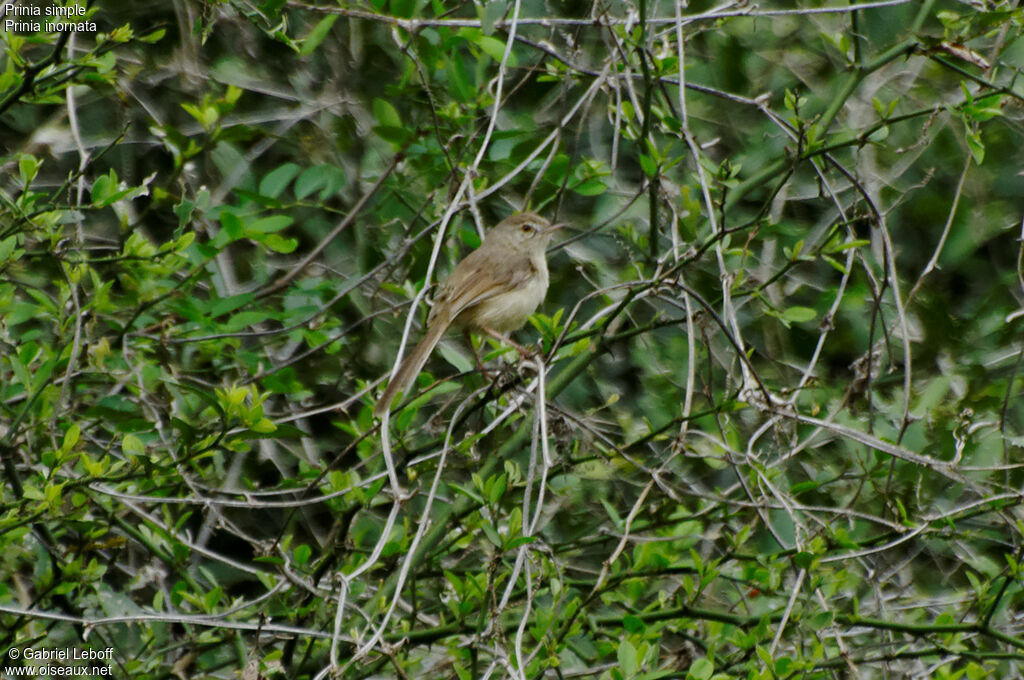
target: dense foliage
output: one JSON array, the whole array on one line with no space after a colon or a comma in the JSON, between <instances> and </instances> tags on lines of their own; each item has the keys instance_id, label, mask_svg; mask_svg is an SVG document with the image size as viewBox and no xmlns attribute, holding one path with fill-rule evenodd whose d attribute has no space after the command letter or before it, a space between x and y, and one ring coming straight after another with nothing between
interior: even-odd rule
<instances>
[{"instance_id":1,"label":"dense foliage","mask_svg":"<svg viewBox=\"0 0 1024 680\"><path fill-rule=\"evenodd\" d=\"M83 4L97 31L5 31L0 97L0 642L4 665L40 665L24 649L114 650L109 666L118 677L568 678L1017 677L1024 674L1022 452L1024 441L1024 155L1024 11L1013 0L717 3L368 0L110 2ZM552 283L545 304L516 337L537 351L531 359L489 339L472 338L486 369L453 333L382 425L371 412L396 358L419 338L432 287L501 218L525 208L573 225L549 252Z\"/></svg>"}]
</instances>

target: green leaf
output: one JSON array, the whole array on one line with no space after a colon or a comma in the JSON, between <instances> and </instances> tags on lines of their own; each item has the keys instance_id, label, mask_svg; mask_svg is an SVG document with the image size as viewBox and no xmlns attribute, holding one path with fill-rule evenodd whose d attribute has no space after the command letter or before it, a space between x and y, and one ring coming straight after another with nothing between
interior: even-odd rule
<instances>
[{"instance_id":1,"label":"green leaf","mask_svg":"<svg viewBox=\"0 0 1024 680\"><path fill-rule=\"evenodd\" d=\"M138 41L146 43L155 43L160 41L166 34L166 29L161 28L137 38Z\"/></svg>"},{"instance_id":2,"label":"green leaf","mask_svg":"<svg viewBox=\"0 0 1024 680\"><path fill-rule=\"evenodd\" d=\"M245 233L245 226L240 217L229 211L225 210L220 213L220 220L222 231L225 237L216 239L218 245L225 245L230 242L244 237ZM222 239L224 243L219 243Z\"/></svg>"},{"instance_id":3,"label":"green leaf","mask_svg":"<svg viewBox=\"0 0 1024 680\"><path fill-rule=\"evenodd\" d=\"M145 448L139 437L133 434L125 434L122 440L122 449L125 454L134 455L141 455L145 453Z\"/></svg>"},{"instance_id":4,"label":"green leaf","mask_svg":"<svg viewBox=\"0 0 1024 680\"><path fill-rule=\"evenodd\" d=\"M446 64L446 71L451 89L452 93L457 101L464 102L468 102L476 99L476 89L470 81L463 59L457 52L450 56Z\"/></svg>"},{"instance_id":5,"label":"green leaf","mask_svg":"<svg viewBox=\"0 0 1024 680\"><path fill-rule=\"evenodd\" d=\"M381 138L397 146L403 145L409 136L409 131L403 128L388 126L375 126L372 130Z\"/></svg>"},{"instance_id":6,"label":"green leaf","mask_svg":"<svg viewBox=\"0 0 1024 680\"><path fill-rule=\"evenodd\" d=\"M473 370L473 362L465 352L452 345L445 343L440 343L436 350L439 354L459 372L467 372ZM407 348L406 353L410 352L412 348Z\"/></svg>"},{"instance_id":7,"label":"green leaf","mask_svg":"<svg viewBox=\"0 0 1024 680\"><path fill-rule=\"evenodd\" d=\"M254 299L253 293L243 293L241 294L220 298L214 298L208 306L207 312L210 317L216 318L248 304ZM234 397L240 402L248 393L243 390L233 390L231 394L238 395Z\"/></svg>"},{"instance_id":8,"label":"green leaf","mask_svg":"<svg viewBox=\"0 0 1024 680\"><path fill-rule=\"evenodd\" d=\"M890 131L889 126L883 126L870 134L867 138L869 142L876 143L880 143L889 137Z\"/></svg>"},{"instance_id":9,"label":"green leaf","mask_svg":"<svg viewBox=\"0 0 1024 680\"><path fill-rule=\"evenodd\" d=\"M505 475L501 475L496 478L491 478L487 487L487 494L489 503L493 505L498 503L507 488L507 479Z\"/></svg>"},{"instance_id":10,"label":"green leaf","mask_svg":"<svg viewBox=\"0 0 1024 680\"><path fill-rule=\"evenodd\" d=\"M841 262L827 254L822 254L822 258L830 265L838 271L844 275L848 273L845 264Z\"/></svg>"},{"instance_id":11,"label":"green leaf","mask_svg":"<svg viewBox=\"0 0 1024 680\"><path fill-rule=\"evenodd\" d=\"M78 423L73 423L65 434L60 448L62 454L66 454L72 450L79 440L80 436L80 427Z\"/></svg>"},{"instance_id":12,"label":"green leaf","mask_svg":"<svg viewBox=\"0 0 1024 680\"><path fill-rule=\"evenodd\" d=\"M207 132L211 131L216 125L221 114L215 106L206 104L199 106L187 103L181 104L182 108L200 123Z\"/></svg>"},{"instance_id":13,"label":"green leaf","mask_svg":"<svg viewBox=\"0 0 1024 680\"><path fill-rule=\"evenodd\" d=\"M222 326L225 332L236 332L244 328L261 323L274 316L269 311L261 311L247 310L234 315L226 322Z\"/></svg>"},{"instance_id":14,"label":"green leaf","mask_svg":"<svg viewBox=\"0 0 1024 680\"><path fill-rule=\"evenodd\" d=\"M642 171L649 177L655 177L658 173L658 165L654 159L645 154L640 154L639 159Z\"/></svg>"},{"instance_id":15,"label":"green leaf","mask_svg":"<svg viewBox=\"0 0 1024 680\"><path fill-rule=\"evenodd\" d=\"M980 131L972 131L968 128L966 139L969 149L976 164L981 165L985 156L985 147L981 139Z\"/></svg>"},{"instance_id":16,"label":"green leaf","mask_svg":"<svg viewBox=\"0 0 1024 680\"><path fill-rule=\"evenodd\" d=\"M328 34L339 15L333 14L322 18L309 34L302 42L302 46L299 53L303 56L307 56L316 50Z\"/></svg>"},{"instance_id":17,"label":"green leaf","mask_svg":"<svg viewBox=\"0 0 1024 680\"><path fill-rule=\"evenodd\" d=\"M275 432L277 429L277 425L272 421L267 418L260 418L258 421L251 425L249 429L259 434L269 434Z\"/></svg>"},{"instance_id":18,"label":"green leaf","mask_svg":"<svg viewBox=\"0 0 1024 680\"><path fill-rule=\"evenodd\" d=\"M276 234L269 234L259 240L267 247L277 253L288 254L292 252L297 248L299 241L295 238L284 238Z\"/></svg>"},{"instance_id":19,"label":"green leaf","mask_svg":"<svg viewBox=\"0 0 1024 680\"><path fill-rule=\"evenodd\" d=\"M320 198L327 198L338 190L344 183L344 173L341 169L331 165L319 165L304 170L297 179L293 187L293 191L297 199L301 200L319 190L323 190Z\"/></svg>"},{"instance_id":20,"label":"green leaf","mask_svg":"<svg viewBox=\"0 0 1024 680\"><path fill-rule=\"evenodd\" d=\"M483 520L481 523L481 528L489 541L496 547L501 548L504 546L500 536L491 522L487 520Z\"/></svg>"},{"instance_id":21,"label":"green leaf","mask_svg":"<svg viewBox=\"0 0 1024 680\"><path fill-rule=\"evenodd\" d=\"M627 640L622 640L619 645L617 652L617 658L621 669L626 678L634 677L639 671L639 666L637 652L636 648Z\"/></svg>"},{"instance_id":22,"label":"green leaf","mask_svg":"<svg viewBox=\"0 0 1024 680\"><path fill-rule=\"evenodd\" d=\"M35 178L42 163L43 162L28 154L19 154L19 158L18 162L20 179L21 179L23 187L27 188Z\"/></svg>"},{"instance_id":23,"label":"green leaf","mask_svg":"<svg viewBox=\"0 0 1024 680\"><path fill-rule=\"evenodd\" d=\"M481 49L496 62L500 63L504 56L506 48L506 43L493 37L485 36L480 36L475 42ZM506 65L509 67L515 67L517 63L514 52L510 52Z\"/></svg>"},{"instance_id":24,"label":"green leaf","mask_svg":"<svg viewBox=\"0 0 1024 680\"><path fill-rule=\"evenodd\" d=\"M19 259L24 252L23 250L14 251L17 244L17 235L13 235L0 241L0 266L9 261L15 261Z\"/></svg>"},{"instance_id":25,"label":"green leaf","mask_svg":"<svg viewBox=\"0 0 1024 680\"><path fill-rule=\"evenodd\" d=\"M786 321L792 323L802 323L810 321L816 318L817 313L813 308L798 306L794 306L786 309L783 313L782 318Z\"/></svg>"},{"instance_id":26,"label":"green leaf","mask_svg":"<svg viewBox=\"0 0 1024 680\"><path fill-rule=\"evenodd\" d=\"M826 249L827 252L836 253L844 251L853 248L870 245L870 241L865 239L853 239L853 240L842 243Z\"/></svg>"},{"instance_id":27,"label":"green leaf","mask_svg":"<svg viewBox=\"0 0 1024 680\"><path fill-rule=\"evenodd\" d=\"M275 215L257 219L246 223L244 231L246 236L251 236L254 234L266 234L282 230L293 224L294 218L287 215Z\"/></svg>"},{"instance_id":28,"label":"green leaf","mask_svg":"<svg viewBox=\"0 0 1024 680\"><path fill-rule=\"evenodd\" d=\"M534 536L519 536L508 541L504 548L505 551L512 551L523 545L534 542L538 539Z\"/></svg>"},{"instance_id":29,"label":"green leaf","mask_svg":"<svg viewBox=\"0 0 1024 680\"><path fill-rule=\"evenodd\" d=\"M402 144L409 137L409 131L404 128L397 110L392 104L381 98L375 98L373 104L374 117L380 124L374 127L374 132L384 140L397 144Z\"/></svg>"},{"instance_id":30,"label":"green leaf","mask_svg":"<svg viewBox=\"0 0 1024 680\"><path fill-rule=\"evenodd\" d=\"M799 567L803 569L808 569L813 565L814 559L814 554L806 551L802 551L794 554L794 563Z\"/></svg>"},{"instance_id":31,"label":"green leaf","mask_svg":"<svg viewBox=\"0 0 1024 680\"><path fill-rule=\"evenodd\" d=\"M52 511L55 511L60 506L63 492L64 484L47 484L44 491L44 499Z\"/></svg>"},{"instance_id":32,"label":"green leaf","mask_svg":"<svg viewBox=\"0 0 1024 680\"><path fill-rule=\"evenodd\" d=\"M583 182L573 189L576 193L585 196L594 196L602 194L607 190L607 186L602 181L595 179L591 179Z\"/></svg>"},{"instance_id":33,"label":"green leaf","mask_svg":"<svg viewBox=\"0 0 1024 680\"><path fill-rule=\"evenodd\" d=\"M99 207L105 207L111 203L110 198L116 194L118 186L118 178L115 171L111 169L108 174L100 176L94 181L91 192L91 197L93 205Z\"/></svg>"},{"instance_id":34,"label":"green leaf","mask_svg":"<svg viewBox=\"0 0 1024 680\"><path fill-rule=\"evenodd\" d=\"M389 102L380 98L373 99L373 109L374 117L381 126L402 128L401 118L394 106Z\"/></svg>"},{"instance_id":35,"label":"green leaf","mask_svg":"<svg viewBox=\"0 0 1024 680\"><path fill-rule=\"evenodd\" d=\"M793 495L797 495L816 489L820 486L819 482L812 480L804 480L791 485L790 492Z\"/></svg>"},{"instance_id":36,"label":"green leaf","mask_svg":"<svg viewBox=\"0 0 1024 680\"><path fill-rule=\"evenodd\" d=\"M704 656L695 660L687 671L686 680L710 680L714 671L714 666L712 662Z\"/></svg>"},{"instance_id":37,"label":"green leaf","mask_svg":"<svg viewBox=\"0 0 1024 680\"><path fill-rule=\"evenodd\" d=\"M261 181L259 185L259 193L264 196L275 198L279 197L299 172L300 168L294 163L289 162L278 167L266 175Z\"/></svg>"},{"instance_id":38,"label":"green leaf","mask_svg":"<svg viewBox=\"0 0 1024 680\"><path fill-rule=\"evenodd\" d=\"M481 30L483 34L488 36L493 33L496 22L504 16L508 8L508 4L507 0L492 0L485 5L480 13L481 17Z\"/></svg>"},{"instance_id":39,"label":"green leaf","mask_svg":"<svg viewBox=\"0 0 1024 680\"><path fill-rule=\"evenodd\" d=\"M301 566L306 564L311 557L312 551L309 545L305 544L301 544L294 550L294 558L296 563Z\"/></svg>"},{"instance_id":40,"label":"green leaf","mask_svg":"<svg viewBox=\"0 0 1024 680\"><path fill-rule=\"evenodd\" d=\"M416 11L418 3L417 0L390 0L390 6L392 15L399 18L411 18Z\"/></svg>"},{"instance_id":41,"label":"green leaf","mask_svg":"<svg viewBox=\"0 0 1024 680\"><path fill-rule=\"evenodd\" d=\"M777 677L790 677L793 669L794 663L790 657L786 656L783 656L776 660L774 669Z\"/></svg>"},{"instance_id":42,"label":"green leaf","mask_svg":"<svg viewBox=\"0 0 1024 680\"><path fill-rule=\"evenodd\" d=\"M626 615L623 619L623 626L629 633L641 633L647 629L641 618L634 615Z\"/></svg>"},{"instance_id":43,"label":"green leaf","mask_svg":"<svg viewBox=\"0 0 1024 680\"><path fill-rule=\"evenodd\" d=\"M222 587L218 585L204 595L204 604L207 610L213 610L223 597L223 591Z\"/></svg>"}]
</instances>

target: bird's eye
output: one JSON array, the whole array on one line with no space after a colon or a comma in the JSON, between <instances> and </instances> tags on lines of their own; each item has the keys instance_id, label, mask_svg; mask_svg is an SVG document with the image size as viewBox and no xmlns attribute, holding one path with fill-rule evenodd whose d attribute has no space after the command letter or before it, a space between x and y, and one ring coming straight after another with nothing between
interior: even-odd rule
<instances>
[{"instance_id":1,"label":"bird's eye","mask_svg":"<svg viewBox=\"0 0 1024 680\"><path fill-rule=\"evenodd\" d=\"M526 223L522 225L522 231L525 233L529 233L533 231L534 231L535 227L531 224L530 223Z\"/></svg>"}]
</instances>

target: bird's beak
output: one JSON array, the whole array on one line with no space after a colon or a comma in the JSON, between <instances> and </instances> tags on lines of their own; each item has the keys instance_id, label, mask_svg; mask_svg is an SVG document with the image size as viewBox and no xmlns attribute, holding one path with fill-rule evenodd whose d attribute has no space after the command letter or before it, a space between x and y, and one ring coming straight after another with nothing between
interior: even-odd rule
<instances>
[{"instance_id":1,"label":"bird's beak","mask_svg":"<svg viewBox=\"0 0 1024 680\"><path fill-rule=\"evenodd\" d=\"M566 222L559 222L561 223L556 223L548 227L545 231L547 233L552 233L561 229L565 227L569 226L570 223Z\"/></svg>"}]
</instances>

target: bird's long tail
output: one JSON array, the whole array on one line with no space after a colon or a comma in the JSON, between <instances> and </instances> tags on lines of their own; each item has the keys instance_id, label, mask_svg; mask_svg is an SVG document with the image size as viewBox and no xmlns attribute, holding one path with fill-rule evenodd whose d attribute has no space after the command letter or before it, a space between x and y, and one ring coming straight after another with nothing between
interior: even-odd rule
<instances>
[{"instance_id":1,"label":"bird's long tail","mask_svg":"<svg viewBox=\"0 0 1024 680\"><path fill-rule=\"evenodd\" d=\"M380 399L375 406L374 415L379 418L389 409L394 399L398 394L406 391L420 371L436 345L449 325L440 319L436 319L428 327L426 334L416 346L410 355L405 358L399 369L392 378Z\"/></svg>"}]
</instances>

